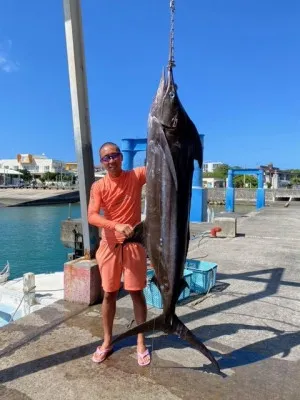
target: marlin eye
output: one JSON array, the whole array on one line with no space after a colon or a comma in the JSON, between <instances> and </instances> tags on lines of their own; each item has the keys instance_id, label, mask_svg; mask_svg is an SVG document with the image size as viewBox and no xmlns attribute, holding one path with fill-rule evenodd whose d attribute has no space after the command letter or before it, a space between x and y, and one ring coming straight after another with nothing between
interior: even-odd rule
<instances>
[{"instance_id":1,"label":"marlin eye","mask_svg":"<svg viewBox=\"0 0 300 400\"><path fill-rule=\"evenodd\" d=\"M172 100L175 96L175 94L172 90L169 94L169 95Z\"/></svg>"}]
</instances>

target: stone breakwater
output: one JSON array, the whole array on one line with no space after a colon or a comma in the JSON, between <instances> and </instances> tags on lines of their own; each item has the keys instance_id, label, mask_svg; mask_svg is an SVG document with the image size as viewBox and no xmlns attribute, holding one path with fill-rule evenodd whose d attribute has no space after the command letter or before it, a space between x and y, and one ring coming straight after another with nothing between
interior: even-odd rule
<instances>
[{"instance_id":1,"label":"stone breakwater","mask_svg":"<svg viewBox=\"0 0 300 400\"><path fill-rule=\"evenodd\" d=\"M9 206L7 207L16 206L35 206L40 205L61 204L79 202L79 190L71 190L53 189L49 190L39 189L14 189L8 188L6 189L0 189L0 206Z\"/></svg>"}]
</instances>

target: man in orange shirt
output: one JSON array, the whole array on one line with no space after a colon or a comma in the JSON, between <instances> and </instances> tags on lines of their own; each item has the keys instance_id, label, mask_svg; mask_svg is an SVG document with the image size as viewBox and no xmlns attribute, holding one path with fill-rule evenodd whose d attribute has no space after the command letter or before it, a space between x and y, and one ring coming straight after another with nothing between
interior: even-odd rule
<instances>
[{"instance_id":1,"label":"man in orange shirt","mask_svg":"<svg viewBox=\"0 0 300 400\"><path fill-rule=\"evenodd\" d=\"M121 281L122 273L124 280L124 289L130 293L133 303L135 318L138 325L146 321L147 309L143 289L146 285L146 252L140 244L129 243L124 246L116 246L132 235L134 226L141 222L141 195L142 187L146 181L146 167L141 167L128 171L122 170L122 153L116 144L109 142L102 145L99 151L101 163L107 171L107 175L93 184L91 188L88 212L88 222L92 225L102 228L102 239L96 257L100 271L104 293L104 297L102 305L102 314L104 333L104 340L101 346L97 348L92 358L93 362L102 363L113 350L111 345L113 324L116 308L116 301ZM144 366L150 364L150 355L145 343L143 334L137 334L137 353L139 365ZM99 214L101 208L105 216Z\"/></svg>"}]
</instances>

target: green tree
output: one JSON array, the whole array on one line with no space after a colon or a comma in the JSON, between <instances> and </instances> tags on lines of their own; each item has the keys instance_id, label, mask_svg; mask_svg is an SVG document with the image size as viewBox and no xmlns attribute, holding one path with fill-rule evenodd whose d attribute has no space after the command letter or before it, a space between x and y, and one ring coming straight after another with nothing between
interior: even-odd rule
<instances>
[{"instance_id":1,"label":"green tree","mask_svg":"<svg viewBox=\"0 0 300 400\"><path fill-rule=\"evenodd\" d=\"M229 165L225 164L222 164L222 165L217 166L213 172L213 177L220 179L226 179L228 174L228 170L230 169Z\"/></svg>"},{"instance_id":2,"label":"green tree","mask_svg":"<svg viewBox=\"0 0 300 400\"><path fill-rule=\"evenodd\" d=\"M213 178L214 177L214 173L212 172L205 172L204 174L203 172L203 177L206 178Z\"/></svg>"},{"instance_id":3,"label":"green tree","mask_svg":"<svg viewBox=\"0 0 300 400\"><path fill-rule=\"evenodd\" d=\"M234 186L238 188L242 188L246 187L253 188L257 188L258 182L256 177L252 175L238 175L234 177ZM245 182L245 186L244 184Z\"/></svg>"},{"instance_id":4,"label":"green tree","mask_svg":"<svg viewBox=\"0 0 300 400\"><path fill-rule=\"evenodd\" d=\"M65 181L69 181L69 182L73 180L73 174L69 173L70 174L63 174L62 176L62 180Z\"/></svg>"},{"instance_id":5,"label":"green tree","mask_svg":"<svg viewBox=\"0 0 300 400\"><path fill-rule=\"evenodd\" d=\"M213 172L205 172L203 175L203 177L208 178L226 179L228 174L229 165L225 164L221 164L223 165L218 165Z\"/></svg>"},{"instance_id":6,"label":"green tree","mask_svg":"<svg viewBox=\"0 0 300 400\"><path fill-rule=\"evenodd\" d=\"M300 176L295 175L291 177L290 182L292 185L300 185Z\"/></svg>"},{"instance_id":7,"label":"green tree","mask_svg":"<svg viewBox=\"0 0 300 400\"><path fill-rule=\"evenodd\" d=\"M22 173L22 179L26 182L30 182L32 180L32 176L30 172L26 169L21 169L17 170L21 173Z\"/></svg>"},{"instance_id":8,"label":"green tree","mask_svg":"<svg viewBox=\"0 0 300 400\"><path fill-rule=\"evenodd\" d=\"M45 182L46 181L55 181L57 176L59 175L58 173L50 172L46 172L44 175Z\"/></svg>"}]
</instances>

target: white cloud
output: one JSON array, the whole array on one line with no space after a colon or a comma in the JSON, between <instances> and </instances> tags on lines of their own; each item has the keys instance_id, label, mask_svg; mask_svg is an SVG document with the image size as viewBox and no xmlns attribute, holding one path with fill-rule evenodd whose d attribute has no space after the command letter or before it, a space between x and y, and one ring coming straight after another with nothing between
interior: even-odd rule
<instances>
[{"instance_id":1,"label":"white cloud","mask_svg":"<svg viewBox=\"0 0 300 400\"><path fill-rule=\"evenodd\" d=\"M12 47L12 41L10 40L6 40L2 42L0 42L0 71L7 73L11 73L17 71L19 68L19 63L14 61L11 57L10 55Z\"/></svg>"}]
</instances>

